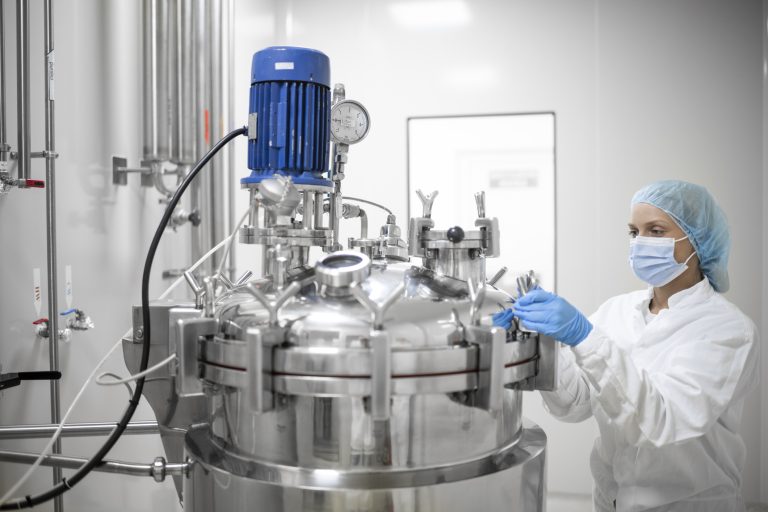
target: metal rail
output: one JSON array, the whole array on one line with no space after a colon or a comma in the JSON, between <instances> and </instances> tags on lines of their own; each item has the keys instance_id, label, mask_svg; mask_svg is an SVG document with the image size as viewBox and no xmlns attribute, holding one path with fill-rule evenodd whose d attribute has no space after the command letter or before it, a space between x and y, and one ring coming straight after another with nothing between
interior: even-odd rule
<instances>
[{"instance_id":1,"label":"metal rail","mask_svg":"<svg viewBox=\"0 0 768 512\"><path fill-rule=\"evenodd\" d=\"M158 457L151 464L109 460L104 460L92 470L102 472L122 474L133 476L146 476L151 477L157 482L163 482L167 476L186 476L191 463L167 463L163 457ZM89 461L85 458L57 455L48 455L42 460L41 465L62 469L78 469ZM1 450L0 455L0 461L16 463L31 464L38 458L39 454Z\"/></svg>"},{"instance_id":2,"label":"metal rail","mask_svg":"<svg viewBox=\"0 0 768 512\"><path fill-rule=\"evenodd\" d=\"M10 439L50 438L57 429L57 424L30 424L28 425L12 425L0 426L0 440ZM112 422L95 422L93 423L77 423L64 425L60 437L85 437L105 435L109 435L118 423ZM123 435L131 435L154 434L160 432L156 421L129 422Z\"/></svg>"}]
</instances>

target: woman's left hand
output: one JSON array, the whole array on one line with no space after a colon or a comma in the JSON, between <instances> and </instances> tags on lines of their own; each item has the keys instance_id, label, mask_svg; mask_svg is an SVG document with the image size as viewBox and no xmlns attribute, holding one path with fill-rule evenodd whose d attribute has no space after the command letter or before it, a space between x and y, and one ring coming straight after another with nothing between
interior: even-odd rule
<instances>
[{"instance_id":1,"label":"woman's left hand","mask_svg":"<svg viewBox=\"0 0 768 512\"><path fill-rule=\"evenodd\" d=\"M526 294L517 301L512 309L513 314L521 320L525 328L550 336L561 342L571 346L576 346L588 336L593 327L586 317L577 309L560 296L540 289L535 289Z\"/></svg>"}]
</instances>

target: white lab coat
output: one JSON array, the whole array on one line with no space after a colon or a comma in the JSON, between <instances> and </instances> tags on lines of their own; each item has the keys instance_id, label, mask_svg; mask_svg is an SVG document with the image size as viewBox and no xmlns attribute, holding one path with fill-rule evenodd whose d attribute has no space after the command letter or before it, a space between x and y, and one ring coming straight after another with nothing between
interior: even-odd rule
<instances>
[{"instance_id":1,"label":"white lab coat","mask_svg":"<svg viewBox=\"0 0 768 512\"><path fill-rule=\"evenodd\" d=\"M744 510L741 494L741 475L745 460L745 446L738 432L745 395L757 379L758 346L756 327L739 309L713 290L707 279L670 297L669 306L647 324L644 315L652 295L652 289L621 295L608 300L590 319L595 329L577 347L560 350L559 389L554 392L542 392L546 408L555 416L565 421L578 422L594 415L600 430L591 454L591 469L594 479L594 505L597 512L614 510L622 511L727 512Z\"/></svg>"}]
</instances>

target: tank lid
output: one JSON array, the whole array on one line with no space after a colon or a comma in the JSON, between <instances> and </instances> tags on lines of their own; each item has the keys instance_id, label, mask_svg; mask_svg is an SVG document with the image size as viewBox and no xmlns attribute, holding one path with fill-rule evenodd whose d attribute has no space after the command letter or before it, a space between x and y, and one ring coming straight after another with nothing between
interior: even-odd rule
<instances>
[{"instance_id":1,"label":"tank lid","mask_svg":"<svg viewBox=\"0 0 768 512\"><path fill-rule=\"evenodd\" d=\"M307 48L283 46L276 46L266 48L253 54L251 83L278 81L314 82L330 88L330 62L328 56L317 50Z\"/></svg>"}]
</instances>

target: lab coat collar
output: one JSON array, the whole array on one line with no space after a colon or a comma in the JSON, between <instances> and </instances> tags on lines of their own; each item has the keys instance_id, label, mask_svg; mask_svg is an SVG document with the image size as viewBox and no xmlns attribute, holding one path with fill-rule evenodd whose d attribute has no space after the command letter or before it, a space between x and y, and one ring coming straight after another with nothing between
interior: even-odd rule
<instances>
[{"instance_id":1,"label":"lab coat collar","mask_svg":"<svg viewBox=\"0 0 768 512\"><path fill-rule=\"evenodd\" d=\"M680 307L690 302L700 302L705 300L712 296L715 292L706 276L698 283L669 297L668 304L670 309ZM649 286L646 293L639 296L639 301L634 307L641 312L648 308L650 302L654 295L654 290L652 286Z\"/></svg>"}]
</instances>

